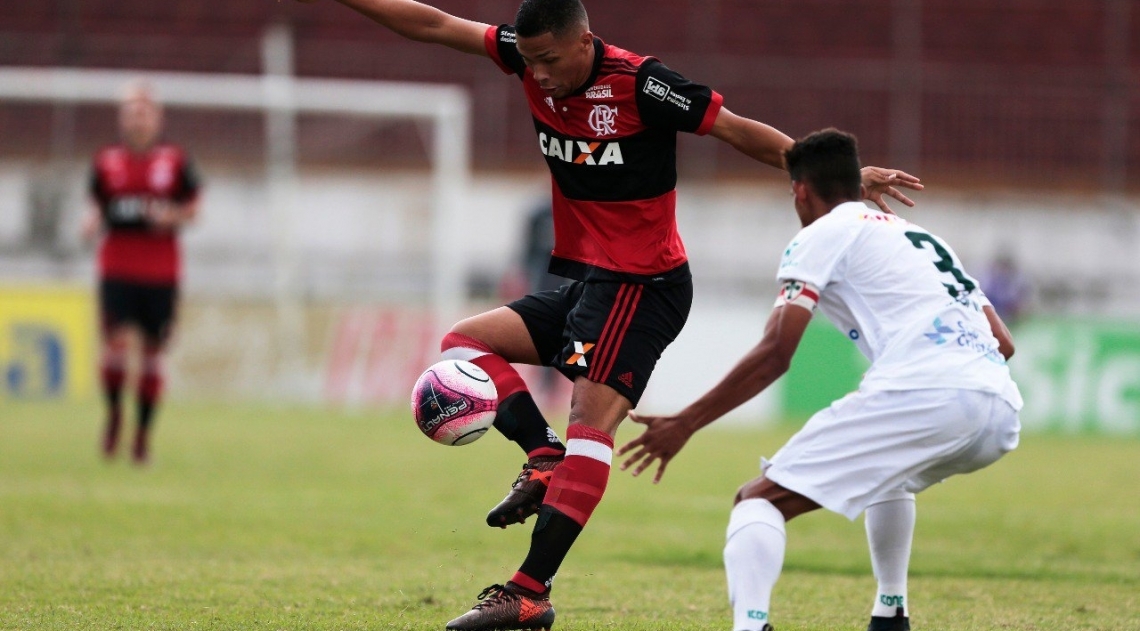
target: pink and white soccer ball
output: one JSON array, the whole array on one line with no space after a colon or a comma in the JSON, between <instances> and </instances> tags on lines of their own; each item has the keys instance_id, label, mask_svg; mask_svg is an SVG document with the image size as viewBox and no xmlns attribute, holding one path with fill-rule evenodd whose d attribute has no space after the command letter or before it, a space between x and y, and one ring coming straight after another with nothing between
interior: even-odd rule
<instances>
[{"instance_id":1,"label":"pink and white soccer ball","mask_svg":"<svg viewBox=\"0 0 1140 631\"><path fill-rule=\"evenodd\" d=\"M475 364L461 360L444 360L431 366L419 377L412 391L411 404L413 414L418 427L427 436L438 443L455 446L468 444L478 439L490 428L496 416L497 402L497 389L489 376Z\"/></svg>"}]
</instances>

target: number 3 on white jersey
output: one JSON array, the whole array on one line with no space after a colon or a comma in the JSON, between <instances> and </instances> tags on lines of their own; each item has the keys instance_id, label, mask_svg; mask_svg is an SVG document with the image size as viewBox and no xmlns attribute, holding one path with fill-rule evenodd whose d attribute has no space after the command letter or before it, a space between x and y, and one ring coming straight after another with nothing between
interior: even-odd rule
<instances>
[{"instance_id":1,"label":"number 3 on white jersey","mask_svg":"<svg viewBox=\"0 0 1140 631\"><path fill-rule=\"evenodd\" d=\"M951 275L956 283L943 283L951 297L957 299L977 289L977 283L960 269L960 264L946 246L938 239L932 235L921 231L909 231L904 233L915 248L922 249L927 249L927 245L938 258L934 262L935 267L942 273Z\"/></svg>"}]
</instances>

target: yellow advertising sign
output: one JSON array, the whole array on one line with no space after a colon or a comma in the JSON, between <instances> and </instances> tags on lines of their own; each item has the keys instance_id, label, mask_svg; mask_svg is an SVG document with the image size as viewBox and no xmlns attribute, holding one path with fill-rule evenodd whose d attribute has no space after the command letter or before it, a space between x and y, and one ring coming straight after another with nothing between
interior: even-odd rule
<instances>
[{"instance_id":1,"label":"yellow advertising sign","mask_svg":"<svg viewBox=\"0 0 1140 631\"><path fill-rule=\"evenodd\" d=\"M0 399L29 398L77 398L89 396L93 390L95 366L95 306L91 291L70 286L44 285L40 286L0 286Z\"/></svg>"}]
</instances>

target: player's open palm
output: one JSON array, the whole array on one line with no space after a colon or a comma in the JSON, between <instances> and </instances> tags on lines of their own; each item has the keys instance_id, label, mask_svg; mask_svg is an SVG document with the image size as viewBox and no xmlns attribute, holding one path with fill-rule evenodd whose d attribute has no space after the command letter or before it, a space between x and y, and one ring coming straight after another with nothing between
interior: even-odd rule
<instances>
[{"instance_id":1,"label":"player's open palm","mask_svg":"<svg viewBox=\"0 0 1140 631\"><path fill-rule=\"evenodd\" d=\"M909 207L913 207L916 203L900 191L898 186L917 191L924 190L919 178L899 170L868 166L862 168L861 173L865 199L874 202L883 212L894 213L883 196L889 196Z\"/></svg>"},{"instance_id":2,"label":"player's open palm","mask_svg":"<svg viewBox=\"0 0 1140 631\"><path fill-rule=\"evenodd\" d=\"M639 436L622 446L617 453L619 457L633 451L631 456L620 466L623 471L633 467L632 475L636 477L655 462L660 462L653 483L660 482L668 464L687 442L693 433L689 425L683 418L675 416L641 416L631 412L630 419L646 426L646 430Z\"/></svg>"}]
</instances>

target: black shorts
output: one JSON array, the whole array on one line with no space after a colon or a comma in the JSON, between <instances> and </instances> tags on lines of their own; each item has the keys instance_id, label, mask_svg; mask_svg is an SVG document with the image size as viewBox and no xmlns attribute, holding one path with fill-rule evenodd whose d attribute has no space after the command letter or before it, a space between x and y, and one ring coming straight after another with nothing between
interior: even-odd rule
<instances>
[{"instance_id":1,"label":"black shorts","mask_svg":"<svg viewBox=\"0 0 1140 631\"><path fill-rule=\"evenodd\" d=\"M174 319L178 290L177 285L152 285L118 280L102 279L99 286L99 299L101 326L105 332L127 324L137 325L143 332L146 342L150 344L163 344L169 336Z\"/></svg>"},{"instance_id":2,"label":"black shorts","mask_svg":"<svg viewBox=\"0 0 1140 631\"><path fill-rule=\"evenodd\" d=\"M592 381L610 386L636 406L663 351L679 334L689 314L693 295L692 282L686 267L683 280L663 284L601 281L576 281L556 289L534 293L506 305L522 317L543 364L557 369L571 380L583 376Z\"/></svg>"}]
</instances>

